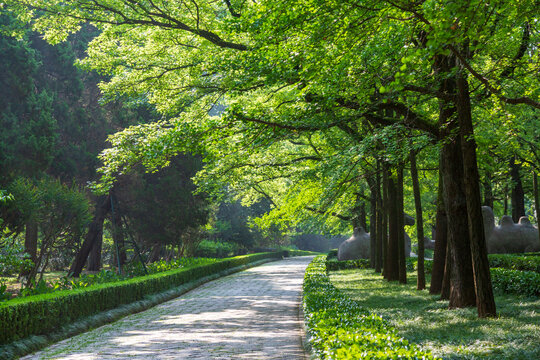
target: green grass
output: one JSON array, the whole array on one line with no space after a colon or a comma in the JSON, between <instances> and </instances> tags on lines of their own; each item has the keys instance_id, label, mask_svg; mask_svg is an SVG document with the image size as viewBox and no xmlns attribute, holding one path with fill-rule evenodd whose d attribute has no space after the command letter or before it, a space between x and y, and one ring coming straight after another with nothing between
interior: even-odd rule
<instances>
[{"instance_id":1,"label":"green grass","mask_svg":"<svg viewBox=\"0 0 540 360\"><path fill-rule=\"evenodd\" d=\"M385 281L371 270L354 269L331 272L330 277L333 284L354 300L359 301L360 305L384 318L394 327L401 336L444 359L528 359L540 359L540 299L499 294L495 295L499 317L495 319L478 319L475 308L447 310L448 301L439 301L437 296L430 296L427 291L416 291L416 274L408 273L409 284L405 286Z\"/></svg>"}]
</instances>

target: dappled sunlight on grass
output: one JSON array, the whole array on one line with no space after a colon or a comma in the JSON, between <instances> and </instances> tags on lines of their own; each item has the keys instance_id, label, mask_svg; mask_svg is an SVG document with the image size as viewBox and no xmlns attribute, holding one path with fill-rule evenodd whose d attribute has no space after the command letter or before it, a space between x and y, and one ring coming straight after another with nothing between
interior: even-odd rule
<instances>
[{"instance_id":1,"label":"dappled sunlight on grass","mask_svg":"<svg viewBox=\"0 0 540 360\"><path fill-rule=\"evenodd\" d=\"M495 319L478 319L476 308L447 310L447 301L438 300L439 296L428 295L428 291L416 291L416 276L411 272L408 277L409 283L404 286L394 282L390 283L371 270L343 270L330 273L332 283L352 298L381 316L394 326L400 335L430 351L435 355L448 359L540 359L540 298L527 298L509 295L496 295L496 301L499 317Z\"/></svg>"}]
</instances>

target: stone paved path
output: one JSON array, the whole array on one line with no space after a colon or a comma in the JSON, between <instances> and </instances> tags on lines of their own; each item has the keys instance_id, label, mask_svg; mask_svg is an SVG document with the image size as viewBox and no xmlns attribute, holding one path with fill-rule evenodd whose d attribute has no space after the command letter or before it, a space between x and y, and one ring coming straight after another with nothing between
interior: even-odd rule
<instances>
[{"instance_id":1,"label":"stone paved path","mask_svg":"<svg viewBox=\"0 0 540 360\"><path fill-rule=\"evenodd\" d=\"M38 353L27 356L22 359L71 359L75 360L104 359L279 359L293 360L305 358L301 343L301 321L298 316L304 270L313 257L296 257L269 263L207 283L177 298L140 313L131 315L113 323L55 344Z\"/></svg>"}]
</instances>

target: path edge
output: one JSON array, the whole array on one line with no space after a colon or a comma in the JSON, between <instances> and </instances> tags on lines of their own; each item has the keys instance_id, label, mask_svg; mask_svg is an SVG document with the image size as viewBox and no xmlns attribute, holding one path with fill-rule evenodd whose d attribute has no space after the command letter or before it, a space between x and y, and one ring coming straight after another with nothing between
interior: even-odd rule
<instances>
[{"instance_id":1,"label":"path edge","mask_svg":"<svg viewBox=\"0 0 540 360\"><path fill-rule=\"evenodd\" d=\"M144 311L162 303L178 297L210 281L238 272L270 262L282 260L278 258L269 258L260 260L247 264L225 270L181 285L160 293L148 295L142 300L127 304L122 305L116 308L98 313L64 326L59 330L46 335L33 335L28 337L0 347L0 360L12 360L38 351L52 344L113 322L126 316Z\"/></svg>"}]
</instances>

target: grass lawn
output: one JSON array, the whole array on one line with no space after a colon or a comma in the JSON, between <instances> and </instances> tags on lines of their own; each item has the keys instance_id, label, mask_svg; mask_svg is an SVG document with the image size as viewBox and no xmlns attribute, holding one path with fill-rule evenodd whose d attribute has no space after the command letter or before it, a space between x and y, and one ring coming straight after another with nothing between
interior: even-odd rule
<instances>
[{"instance_id":1,"label":"grass lawn","mask_svg":"<svg viewBox=\"0 0 540 360\"><path fill-rule=\"evenodd\" d=\"M540 298L528 298L512 295L496 294L496 303L499 317L495 319L477 319L476 308L447 310L448 301L438 301L438 296L432 296L426 291L416 291L416 277L414 273L408 273L408 285L387 282L371 270L344 270L330 272L330 278L333 284L349 296L385 319L394 326L400 335L430 351L435 355L447 359L540 359Z\"/></svg>"}]
</instances>

